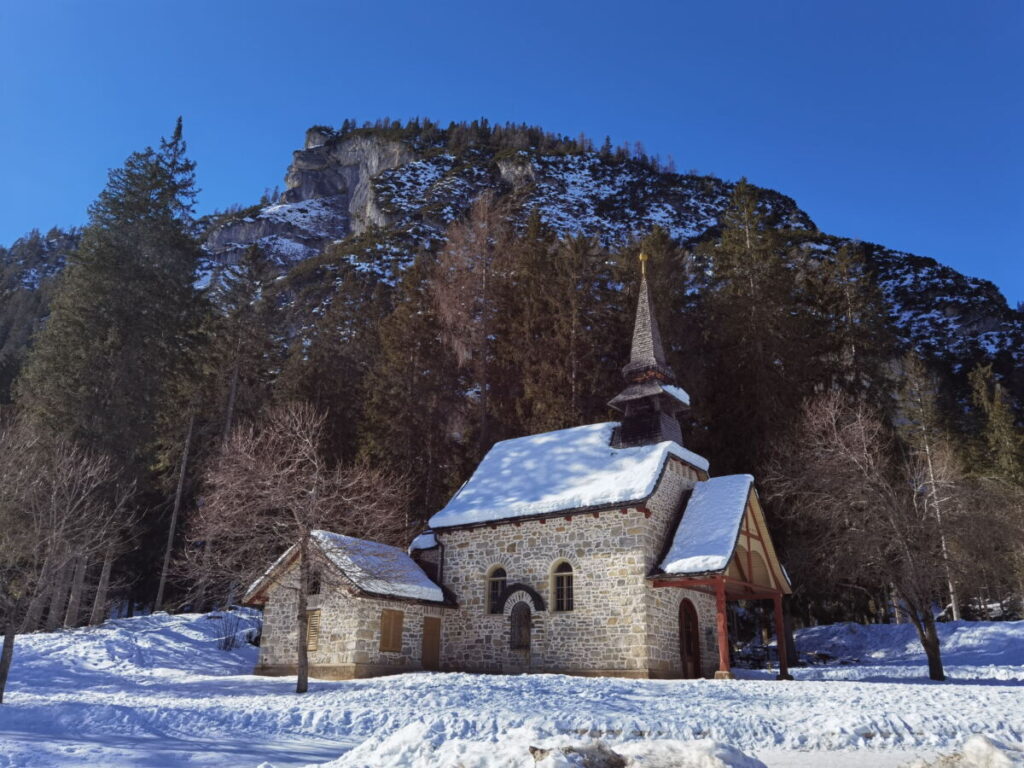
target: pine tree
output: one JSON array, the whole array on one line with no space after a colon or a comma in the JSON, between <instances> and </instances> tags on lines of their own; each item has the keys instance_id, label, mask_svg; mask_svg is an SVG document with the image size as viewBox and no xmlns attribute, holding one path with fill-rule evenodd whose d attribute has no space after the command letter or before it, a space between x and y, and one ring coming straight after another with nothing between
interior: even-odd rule
<instances>
[{"instance_id":1,"label":"pine tree","mask_svg":"<svg viewBox=\"0 0 1024 768\"><path fill-rule=\"evenodd\" d=\"M846 243L833 253L821 257L809 255L797 246L797 260L803 277L799 292L800 307L807 315L809 341L806 376L827 389L840 388L856 396L865 396L876 402L892 387L886 376L886 367L895 354L894 340L885 322L886 312L881 295L868 270L862 245Z\"/></svg>"},{"instance_id":2,"label":"pine tree","mask_svg":"<svg viewBox=\"0 0 1024 768\"><path fill-rule=\"evenodd\" d=\"M381 325L379 350L365 383L365 406L360 425L360 453L375 466L388 467L411 478L411 504L406 516L406 523L422 523L424 515L441 507L468 470L459 437L463 429L465 384L452 353L441 340L442 330L435 311L428 281L433 268L433 254L421 254L405 273L399 286L394 310Z\"/></svg>"},{"instance_id":3,"label":"pine tree","mask_svg":"<svg viewBox=\"0 0 1024 768\"><path fill-rule=\"evenodd\" d=\"M980 442L983 447L977 458L977 466L997 478L1024 487L1024 434L1016 424L1007 393L993 373L992 365L977 365L969 376L972 392L972 400L979 417Z\"/></svg>"},{"instance_id":4,"label":"pine tree","mask_svg":"<svg viewBox=\"0 0 1024 768\"><path fill-rule=\"evenodd\" d=\"M617 339L611 325L620 319L616 311L621 305L621 293L610 288L614 277L609 256L595 239L580 235L557 241L534 217L515 247L516 257L514 286L509 293L509 307L505 316L498 355L507 362L505 367L517 380L515 391L515 432L525 434L560 429L598 420L605 415L608 393L613 391L620 358L611 361L618 345L608 348L609 339Z\"/></svg>"},{"instance_id":5,"label":"pine tree","mask_svg":"<svg viewBox=\"0 0 1024 768\"><path fill-rule=\"evenodd\" d=\"M721 219L722 231L718 240L704 245L698 251L700 266L707 275L694 318L702 324L701 359L704 389L694 400L696 412L702 422L715 426L706 449L721 472L757 472L772 440L791 424L803 395L800 370L809 357L806 319L794 310L798 290L796 273L788 262L779 233L765 224L756 189L742 180L736 186L729 208Z\"/></svg>"},{"instance_id":6,"label":"pine tree","mask_svg":"<svg viewBox=\"0 0 1024 768\"><path fill-rule=\"evenodd\" d=\"M191 226L195 198L194 163L186 158L180 118L170 140L162 139L158 151L151 148L130 155L123 166L110 172L107 186L89 209L90 219L77 252L71 258L54 297L50 318L38 338L17 386L19 403L52 431L71 436L116 457L136 474L149 464L161 397L185 362L194 330L196 293L193 286L199 250Z\"/></svg>"},{"instance_id":7,"label":"pine tree","mask_svg":"<svg viewBox=\"0 0 1024 768\"><path fill-rule=\"evenodd\" d=\"M211 293L210 298L214 308L207 332L210 343L207 377L212 387L210 420L217 425L224 442L240 419L252 419L270 398L273 383L283 361L284 342L281 318L283 314L275 287L276 269L258 245L247 249L236 264L227 268Z\"/></svg>"},{"instance_id":8,"label":"pine tree","mask_svg":"<svg viewBox=\"0 0 1024 768\"><path fill-rule=\"evenodd\" d=\"M378 353L380 324L392 309L393 289L380 275L363 262L347 259L338 264L336 275L336 290L312 327L301 328L294 337L274 393L278 402L301 401L310 403L325 416L327 426L325 448L333 460L350 461L358 451L358 429L365 401L364 393L365 379Z\"/></svg>"}]
</instances>

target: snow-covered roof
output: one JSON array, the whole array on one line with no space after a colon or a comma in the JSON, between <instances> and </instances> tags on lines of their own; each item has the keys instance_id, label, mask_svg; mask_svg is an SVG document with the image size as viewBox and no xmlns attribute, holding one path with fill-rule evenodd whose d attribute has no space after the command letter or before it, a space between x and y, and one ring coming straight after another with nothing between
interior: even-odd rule
<instances>
[{"instance_id":1,"label":"snow-covered roof","mask_svg":"<svg viewBox=\"0 0 1024 768\"><path fill-rule=\"evenodd\" d=\"M438 544L435 534L431 530L417 535L410 544L408 550L410 554L415 551L422 550L431 549L437 546Z\"/></svg>"},{"instance_id":2,"label":"snow-covered roof","mask_svg":"<svg viewBox=\"0 0 1024 768\"><path fill-rule=\"evenodd\" d=\"M696 483L675 533L670 549L660 566L662 571L669 574L695 574L722 571L727 567L735 546L753 481L753 476L744 474L717 477Z\"/></svg>"},{"instance_id":3,"label":"snow-covered roof","mask_svg":"<svg viewBox=\"0 0 1024 768\"><path fill-rule=\"evenodd\" d=\"M690 402L688 393L678 386L666 384L654 379L630 384L610 401L609 405L620 410L624 410L624 404L630 401L661 395L665 395L670 399L675 401L679 404L672 409L677 411L680 406L689 406Z\"/></svg>"},{"instance_id":4,"label":"snow-covered roof","mask_svg":"<svg viewBox=\"0 0 1024 768\"><path fill-rule=\"evenodd\" d=\"M334 565L361 591L382 596L440 602L444 600L443 592L403 550L380 543L316 529L311 535L313 542L330 562ZM264 585L277 568L293 556L297 545L293 545L250 587L243 601L250 601Z\"/></svg>"},{"instance_id":5,"label":"snow-covered roof","mask_svg":"<svg viewBox=\"0 0 1024 768\"><path fill-rule=\"evenodd\" d=\"M688 393L683 389L675 385L667 384L662 384L662 389L686 406L690 406L690 398Z\"/></svg>"},{"instance_id":6,"label":"snow-covered roof","mask_svg":"<svg viewBox=\"0 0 1024 768\"><path fill-rule=\"evenodd\" d=\"M708 470L707 460L671 441L628 448L611 448L610 441L617 422L608 422L550 432L499 442L492 447L472 476L441 511L430 518L429 525L434 529L587 508L617 505L645 500L652 493L668 457L673 455L702 470Z\"/></svg>"},{"instance_id":7,"label":"snow-covered roof","mask_svg":"<svg viewBox=\"0 0 1024 768\"><path fill-rule=\"evenodd\" d=\"M367 592L389 596L442 602L443 592L410 557L401 549L380 543L319 530L313 532L312 536L328 559L335 565L360 589Z\"/></svg>"}]
</instances>

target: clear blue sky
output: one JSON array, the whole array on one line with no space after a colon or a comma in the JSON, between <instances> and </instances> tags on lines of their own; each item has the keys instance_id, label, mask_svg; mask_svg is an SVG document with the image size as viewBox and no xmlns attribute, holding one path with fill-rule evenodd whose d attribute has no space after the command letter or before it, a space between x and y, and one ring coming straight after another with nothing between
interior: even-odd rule
<instances>
[{"instance_id":1,"label":"clear blue sky","mask_svg":"<svg viewBox=\"0 0 1024 768\"><path fill-rule=\"evenodd\" d=\"M560 133L643 142L648 152L674 156L679 168L750 180L793 196L823 230L924 254L997 284L1012 302L1024 301L1024 186L1024 4L1020 0L837 2L683 2L447 2L200 0L160 3L150 0L4 0L0 5L0 170L0 243L6 244L33 227L81 224L110 167L170 131L179 113L199 175L202 211L256 201L264 189L278 184L308 125L382 116L529 122Z\"/></svg>"}]
</instances>

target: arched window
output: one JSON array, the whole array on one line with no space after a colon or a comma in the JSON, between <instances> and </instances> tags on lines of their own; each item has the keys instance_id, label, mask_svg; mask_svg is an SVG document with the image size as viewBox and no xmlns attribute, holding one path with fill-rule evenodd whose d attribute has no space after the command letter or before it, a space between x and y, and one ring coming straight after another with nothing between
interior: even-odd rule
<instances>
[{"instance_id":1,"label":"arched window","mask_svg":"<svg viewBox=\"0 0 1024 768\"><path fill-rule=\"evenodd\" d=\"M557 565L553 572L553 602L555 612L565 612L572 611L574 606L573 571L571 564L564 561Z\"/></svg>"},{"instance_id":2,"label":"arched window","mask_svg":"<svg viewBox=\"0 0 1024 768\"><path fill-rule=\"evenodd\" d=\"M510 648L514 650L529 650L531 642L531 612L527 604L520 601L513 606L510 616Z\"/></svg>"},{"instance_id":3,"label":"arched window","mask_svg":"<svg viewBox=\"0 0 1024 768\"><path fill-rule=\"evenodd\" d=\"M507 575L505 569L498 567L491 571L487 579L487 607L488 613L493 614L501 613L501 607L500 603L501 597L506 585Z\"/></svg>"}]
</instances>

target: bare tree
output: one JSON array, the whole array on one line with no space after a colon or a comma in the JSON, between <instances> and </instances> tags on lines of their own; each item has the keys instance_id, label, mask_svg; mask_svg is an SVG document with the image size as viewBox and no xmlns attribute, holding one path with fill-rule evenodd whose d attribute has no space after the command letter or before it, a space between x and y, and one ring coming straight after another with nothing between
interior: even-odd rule
<instances>
[{"instance_id":1,"label":"bare tree","mask_svg":"<svg viewBox=\"0 0 1024 768\"><path fill-rule=\"evenodd\" d=\"M76 624L86 564L105 549L109 540L131 521L127 508L135 489L117 483L118 475L110 459L86 450L67 440L49 437L25 422L16 421L0 429L0 615L4 630L3 650L0 654L0 703L12 660L16 632L35 630L48 603L54 628L70 618Z\"/></svg>"},{"instance_id":2,"label":"bare tree","mask_svg":"<svg viewBox=\"0 0 1024 768\"><path fill-rule=\"evenodd\" d=\"M494 385L494 338L501 307L501 292L511 267L513 231L491 191L486 191L474 202L466 219L455 224L448 231L447 243L439 255L434 279L431 283L432 298L443 330L443 339L452 350L460 367L469 371L476 389L475 395L478 409L479 449L482 454L490 445L491 390Z\"/></svg>"},{"instance_id":3,"label":"bare tree","mask_svg":"<svg viewBox=\"0 0 1024 768\"><path fill-rule=\"evenodd\" d=\"M322 451L325 417L310 405L294 403L272 408L261 423L240 425L206 474L204 498L190 525L184 566L198 581L211 580L231 589L259 578L273 558L296 546L299 577L297 584L297 693L308 690L307 625L307 599L313 580L312 533L321 529L380 541L397 542L405 534L403 514L408 490L403 477L362 464L331 466Z\"/></svg>"},{"instance_id":4,"label":"bare tree","mask_svg":"<svg viewBox=\"0 0 1024 768\"><path fill-rule=\"evenodd\" d=\"M870 407L835 391L807 404L794 437L775 456L767 483L791 515L812 521L818 540L812 556L818 560L816 572L838 584L846 583L869 588L890 584L897 590L906 616L914 625L927 657L930 678L945 680L932 604L946 588L946 555L943 551L943 538L932 508L935 471L934 454L932 467L918 457L902 451L890 429ZM943 503L952 507L947 494Z\"/></svg>"}]
</instances>

